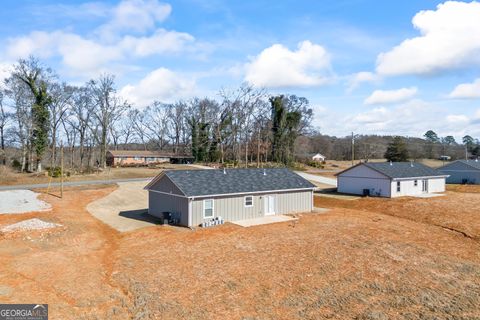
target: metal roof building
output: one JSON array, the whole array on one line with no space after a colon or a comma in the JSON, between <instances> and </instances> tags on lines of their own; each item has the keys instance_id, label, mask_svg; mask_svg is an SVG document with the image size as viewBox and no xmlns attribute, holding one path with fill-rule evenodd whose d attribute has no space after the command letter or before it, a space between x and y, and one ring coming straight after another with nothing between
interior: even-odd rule
<instances>
[{"instance_id":1,"label":"metal roof building","mask_svg":"<svg viewBox=\"0 0 480 320\"><path fill-rule=\"evenodd\" d=\"M270 215L300 212L310 212L313 208L313 191L315 186L303 178L288 169L248 169L192 170L178 170L164 171L155 178L145 187L149 192L149 214L159 217L163 217L165 212L171 213L178 218L179 224L190 227L198 226L206 221L220 217L225 221L234 221L248 219Z\"/></svg>"}]
</instances>

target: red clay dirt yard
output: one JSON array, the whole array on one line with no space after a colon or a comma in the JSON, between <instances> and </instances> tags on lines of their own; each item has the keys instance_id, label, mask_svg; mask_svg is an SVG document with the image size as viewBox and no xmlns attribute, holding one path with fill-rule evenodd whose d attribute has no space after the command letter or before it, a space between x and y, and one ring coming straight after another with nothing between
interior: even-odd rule
<instances>
[{"instance_id":1,"label":"red clay dirt yard","mask_svg":"<svg viewBox=\"0 0 480 320\"><path fill-rule=\"evenodd\" d=\"M1 237L0 242L0 303L36 302L49 304L52 319L480 319L480 220L473 210L480 202L480 194L449 191L445 197L430 199L404 199L394 200L376 199L342 200L316 196L316 206L332 208L328 213L301 215L297 223L283 223L244 228L231 224L193 231L185 228L154 226L124 233L112 229L89 214L85 208L87 204L112 192L116 186L92 189L67 189L63 200L46 194L41 197L52 205L52 211L17 215L0 215L0 226L35 217L64 226L48 232L22 233Z\"/></svg>"}]
</instances>

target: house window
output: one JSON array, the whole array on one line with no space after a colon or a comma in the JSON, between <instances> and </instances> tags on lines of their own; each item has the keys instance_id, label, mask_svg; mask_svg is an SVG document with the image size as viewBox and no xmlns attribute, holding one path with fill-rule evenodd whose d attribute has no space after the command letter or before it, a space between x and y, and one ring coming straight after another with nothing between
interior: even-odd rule
<instances>
[{"instance_id":1,"label":"house window","mask_svg":"<svg viewBox=\"0 0 480 320\"><path fill-rule=\"evenodd\" d=\"M253 196L245 196L244 199L244 206L247 207L253 207Z\"/></svg>"},{"instance_id":2,"label":"house window","mask_svg":"<svg viewBox=\"0 0 480 320\"><path fill-rule=\"evenodd\" d=\"M208 199L203 201L203 217L204 219L213 218L214 216L214 200L212 199Z\"/></svg>"},{"instance_id":3,"label":"house window","mask_svg":"<svg viewBox=\"0 0 480 320\"><path fill-rule=\"evenodd\" d=\"M418 180L414 180L414 185L415 187L418 186Z\"/></svg>"},{"instance_id":4,"label":"house window","mask_svg":"<svg viewBox=\"0 0 480 320\"><path fill-rule=\"evenodd\" d=\"M135 155L134 160L141 160L141 157L137 156L136 157Z\"/></svg>"},{"instance_id":5,"label":"house window","mask_svg":"<svg viewBox=\"0 0 480 320\"><path fill-rule=\"evenodd\" d=\"M401 190L401 182L399 181L397 181L397 192L400 192Z\"/></svg>"}]
</instances>

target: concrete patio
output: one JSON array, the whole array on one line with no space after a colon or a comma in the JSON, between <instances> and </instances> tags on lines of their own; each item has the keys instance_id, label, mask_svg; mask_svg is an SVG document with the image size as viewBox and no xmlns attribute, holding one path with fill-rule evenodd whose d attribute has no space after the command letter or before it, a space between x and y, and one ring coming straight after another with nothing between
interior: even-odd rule
<instances>
[{"instance_id":1,"label":"concrete patio","mask_svg":"<svg viewBox=\"0 0 480 320\"><path fill-rule=\"evenodd\" d=\"M269 216L266 216L258 218L248 219L236 221L232 221L231 223L244 227L248 227L267 224L277 223L282 222L286 222L298 220L298 218L294 218L289 216L283 215L273 215Z\"/></svg>"}]
</instances>

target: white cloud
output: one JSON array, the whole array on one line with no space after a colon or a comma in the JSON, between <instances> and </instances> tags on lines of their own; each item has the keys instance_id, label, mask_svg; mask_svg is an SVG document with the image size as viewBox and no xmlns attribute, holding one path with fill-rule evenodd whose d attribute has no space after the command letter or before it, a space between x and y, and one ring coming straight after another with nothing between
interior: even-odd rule
<instances>
[{"instance_id":1,"label":"white cloud","mask_svg":"<svg viewBox=\"0 0 480 320\"><path fill-rule=\"evenodd\" d=\"M4 83L4 80L10 76L11 72L12 64L8 63L0 62L0 89L3 85Z\"/></svg>"},{"instance_id":2,"label":"white cloud","mask_svg":"<svg viewBox=\"0 0 480 320\"><path fill-rule=\"evenodd\" d=\"M256 86L273 88L288 87L300 87L317 86L327 83L330 72L330 57L326 50L320 45L314 44L309 41L304 41L299 43L296 51L292 51L280 44L275 44L270 47L265 49L257 56L253 58L251 62L246 65L246 73L245 80L250 83Z\"/></svg>"},{"instance_id":3,"label":"white cloud","mask_svg":"<svg viewBox=\"0 0 480 320\"><path fill-rule=\"evenodd\" d=\"M168 17L171 11L170 5L161 3L156 0L125 0L113 7L99 4L81 5L76 9L89 8L101 8L99 15L108 19L97 30L98 32L84 36L70 31L58 30L50 32L38 31L33 31L29 34L8 39L6 48L0 56L7 60L15 60L33 55L43 59L57 57L61 59L64 68L63 72L71 76L90 77L95 76L102 72L116 72L125 67L120 64L127 62L131 63L132 59L156 55L176 53L180 51L195 51L195 47L190 45L196 41L190 34L159 28L155 25Z\"/></svg>"},{"instance_id":4,"label":"white cloud","mask_svg":"<svg viewBox=\"0 0 480 320\"><path fill-rule=\"evenodd\" d=\"M194 41L194 37L187 33L183 33L174 31L168 31L164 29L158 29L152 36L146 37L137 37L127 36L123 38L119 45L128 52L132 52L136 56L143 57L155 54L160 54L172 52L177 52L185 48L187 43Z\"/></svg>"},{"instance_id":5,"label":"white cloud","mask_svg":"<svg viewBox=\"0 0 480 320\"><path fill-rule=\"evenodd\" d=\"M380 79L380 77L374 73L370 72L359 72L350 76L348 81L348 85L347 92L351 92L363 83L370 82L378 82Z\"/></svg>"},{"instance_id":6,"label":"white cloud","mask_svg":"<svg viewBox=\"0 0 480 320\"><path fill-rule=\"evenodd\" d=\"M421 11L415 15L412 21L415 28L419 30L420 36L406 40L389 51L378 56L376 70L380 75L428 74L480 64L480 15L480 2L474 1L470 2L448 1L438 5L436 10Z\"/></svg>"},{"instance_id":7,"label":"white cloud","mask_svg":"<svg viewBox=\"0 0 480 320\"><path fill-rule=\"evenodd\" d=\"M172 102L179 99L189 98L195 95L196 89L196 84L193 79L177 74L172 71L165 68L160 68L151 72L144 78L134 85L129 84L125 86L120 90L120 94L130 102L135 104L135 106L143 108L155 101L168 102Z\"/></svg>"},{"instance_id":8,"label":"white cloud","mask_svg":"<svg viewBox=\"0 0 480 320\"><path fill-rule=\"evenodd\" d=\"M396 90L375 90L369 97L365 99L364 104L368 105L379 104L390 104L404 102L414 97L417 93L417 88L413 87L409 88L403 88Z\"/></svg>"},{"instance_id":9,"label":"white cloud","mask_svg":"<svg viewBox=\"0 0 480 320\"><path fill-rule=\"evenodd\" d=\"M454 89L449 95L450 98L462 98L469 99L480 98L480 78L478 78L472 83L458 84Z\"/></svg>"},{"instance_id":10,"label":"white cloud","mask_svg":"<svg viewBox=\"0 0 480 320\"><path fill-rule=\"evenodd\" d=\"M127 31L130 33L142 33L154 29L157 23L165 20L171 14L171 5L161 3L156 0L122 0L116 7L112 8L111 13L112 17L110 21L99 28L99 33L108 38L115 36L118 32Z\"/></svg>"}]
</instances>

